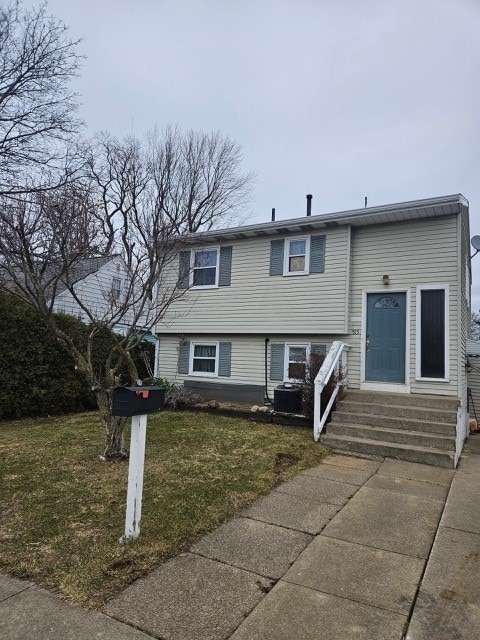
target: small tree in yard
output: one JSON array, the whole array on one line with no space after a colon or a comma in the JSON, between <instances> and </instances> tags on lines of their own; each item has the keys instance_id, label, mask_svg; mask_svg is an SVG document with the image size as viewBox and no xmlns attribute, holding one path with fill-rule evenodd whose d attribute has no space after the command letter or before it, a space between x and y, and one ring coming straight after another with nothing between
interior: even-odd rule
<instances>
[{"instance_id":1,"label":"small tree in yard","mask_svg":"<svg viewBox=\"0 0 480 640\"><path fill-rule=\"evenodd\" d=\"M74 184L46 193L36 193L14 200L5 197L0 203L0 286L13 292L35 308L53 335L66 346L73 358L78 371L88 382L95 394L105 435L105 459L125 457L123 434L126 418L112 416L112 389L119 384L123 371L123 383L134 384L139 376L131 353L139 339L139 330L152 329L171 304L186 293L179 285L176 260L182 235L205 228L210 228L246 201L251 176L239 173L240 156L238 146L219 134L188 133L185 137L177 130L168 130L163 136L155 135L146 146L132 137L122 142L104 134L92 144L87 154L88 175ZM92 305L78 291L82 259L100 255L117 255L121 261L121 290L108 288L103 291L103 303ZM53 313L54 297L60 288L67 289L88 319L90 329L86 344L81 345L58 324ZM124 335L111 334L111 344L101 369L94 366L96 338L104 329L119 324L128 327Z\"/></svg>"}]
</instances>

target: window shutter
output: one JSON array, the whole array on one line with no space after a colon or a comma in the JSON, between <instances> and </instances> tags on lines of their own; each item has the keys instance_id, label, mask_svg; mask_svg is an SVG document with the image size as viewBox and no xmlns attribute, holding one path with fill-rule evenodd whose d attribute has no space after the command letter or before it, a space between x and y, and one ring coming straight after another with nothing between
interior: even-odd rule
<instances>
[{"instance_id":1,"label":"window shutter","mask_svg":"<svg viewBox=\"0 0 480 640\"><path fill-rule=\"evenodd\" d=\"M178 368L178 373L183 374L189 374L190 342L186 342L180 343L179 349Z\"/></svg>"},{"instance_id":2,"label":"window shutter","mask_svg":"<svg viewBox=\"0 0 480 640\"><path fill-rule=\"evenodd\" d=\"M219 342L219 358L218 375L225 377L231 377L231 342Z\"/></svg>"},{"instance_id":3,"label":"window shutter","mask_svg":"<svg viewBox=\"0 0 480 640\"><path fill-rule=\"evenodd\" d=\"M190 259L191 253L188 249L188 251L180 251L179 258L179 268L178 289L187 289L189 286Z\"/></svg>"},{"instance_id":4,"label":"window shutter","mask_svg":"<svg viewBox=\"0 0 480 640\"><path fill-rule=\"evenodd\" d=\"M325 251L326 239L325 235L320 235L318 236L311 236L310 247L310 273L323 273L325 270Z\"/></svg>"},{"instance_id":5,"label":"window shutter","mask_svg":"<svg viewBox=\"0 0 480 640\"><path fill-rule=\"evenodd\" d=\"M283 275L284 251L284 247L285 243L284 239L277 239L271 241L270 252L270 272L269 272L271 276L278 275ZM283 380L283 374L282 377Z\"/></svg>"},{"instance_id":6,"label":"window shutter","mask_svg":"<svg viewBox=\"0 0 480 640\"><path fill-rule=\"evenodd\" d=\"M270 380L276 380L283 381L284 377L284 367L285 345L277 343L272 343L270 349Z\"/></svg>"},{"instance_id":7,"label":"window shutter","mask_svg":"<svg viewBox=\"0 0 480 640\"><path fill-rule=\"evenodd\" d=\"M224 246L220 247L219 266L219 273L218 286L231 286L231 273L232 251L232 246Z\"/></svg>"},{"instance_id":8,"label":"window shutter","mask_svg":"<svg viewBox=\"0 0 480 640\"><path fill-rule=\"evenodd\" d=\"M326 345L324 344L311 344L311 353L314 354L326 356Z\"/></svg>"}]
</instances>

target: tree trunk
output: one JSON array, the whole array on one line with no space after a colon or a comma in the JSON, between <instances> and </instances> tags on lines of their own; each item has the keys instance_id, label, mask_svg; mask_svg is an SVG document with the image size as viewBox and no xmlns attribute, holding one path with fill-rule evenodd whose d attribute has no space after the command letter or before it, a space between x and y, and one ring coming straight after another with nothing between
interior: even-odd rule
<instances>
[{"instance_id":1,"label":"tree trunk","mask_svg":"<svg viewBox=\"0 0 480 640\"><path fill-rule=\"evenodd\" d=\"M104 389L95 389L94 391L97 401L105 439L105 448L103 453L103 457L108 460L123 459L127 458L127 453L124 446L124 438L123 433L127 418L118 416L112 416L111 392Z\"/></svg>"}]
</instances>

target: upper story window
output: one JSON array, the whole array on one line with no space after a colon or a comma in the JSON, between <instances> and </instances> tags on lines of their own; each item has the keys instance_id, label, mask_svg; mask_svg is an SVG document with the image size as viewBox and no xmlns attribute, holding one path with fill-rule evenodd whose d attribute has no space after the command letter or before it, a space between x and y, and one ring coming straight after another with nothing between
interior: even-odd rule
<instances>
[{"instance_id":1,"label":"upper story window","mask_svg":"<svg viewBox=\"0 0 480 640\"><path fill-rule=\"evenodd\" d=\"M308 270L310 249L309 237L303 238L295 238L287 239L285 249L284 275L298 275L307 274Z\"/></svg>"},{"instance_id":2,"label":"upper story window","mask_svg":"<svg viewBox=\"0 0 480 640\"><path fill-rule=\"evenodd\" d=\"M196 250L192 251L193 256L192 275L192 288L214 287L218 287L218 248L213 249L201 250Z\"/></svg>"},{"instance_id":3,"label":"upper story window","mask_svg":"<svg viewBox=\"0 0 480 640\"><path fill-rule=\"evenodd\" d=\"M113 300L118 301L120 297L121 293L122 283L122 279L118 277L113 277L112 280L112 286L111 291Z\"/></svg>"},{"instance_id":4,"label":"upper story window","mask_svg":"<svg viewBox=\"0 0 480 640\"><path fill-rule=\"evenodd\" d=\"M303 236L270 240L270 263L269 276L286 276L305 275L317 273L324 273L325 269L325 255L326 235L321 235Z\"/></svg>"}]
</instances>

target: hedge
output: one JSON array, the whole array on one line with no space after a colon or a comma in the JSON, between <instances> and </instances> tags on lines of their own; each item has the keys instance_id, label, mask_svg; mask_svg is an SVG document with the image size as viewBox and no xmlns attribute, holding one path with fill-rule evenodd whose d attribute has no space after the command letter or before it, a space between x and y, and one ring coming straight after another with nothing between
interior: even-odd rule
<instances>
[{"instance_id":1,"label":"hedge","mask_svg":"<svg viewBox=\"0 0 480 640\"><path fill-rule=\"evenodd\" d=\"M48 331L34 309L11 294L0 292L0 418L4 419L28 416L44 416L65 413L72 413L96 408L95 399L85 380L76 373L73 361L66 349ZM56 319L60 326L80 345L86 341L88 327L76 318L62 314L57 314ZM101 367L112 340L112 333L107 328L97 339L95 350L97 367ZM140 356L137 353L135 358L140 378L148 376ZM154 346L143 342L140 349L146 350L151 359Z\"/></svg>"}]
</instances>

